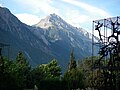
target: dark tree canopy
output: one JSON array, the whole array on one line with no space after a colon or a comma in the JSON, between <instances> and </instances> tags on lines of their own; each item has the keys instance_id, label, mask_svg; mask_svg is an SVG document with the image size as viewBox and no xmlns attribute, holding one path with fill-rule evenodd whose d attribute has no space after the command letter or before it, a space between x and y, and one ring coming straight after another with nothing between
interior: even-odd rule
<instances>
[{"instance_id":1,"label":"dark tree canopy","mask_svg":"<svg viewBox=\"0 0 120 90\"><path fill-rule=\"evenodd\" d=\"M70 61L68 66L68 70L70 70L75 69L77 65L75 59L74 53L72 49L70 56Z\"/></svg>"}]
</instances>

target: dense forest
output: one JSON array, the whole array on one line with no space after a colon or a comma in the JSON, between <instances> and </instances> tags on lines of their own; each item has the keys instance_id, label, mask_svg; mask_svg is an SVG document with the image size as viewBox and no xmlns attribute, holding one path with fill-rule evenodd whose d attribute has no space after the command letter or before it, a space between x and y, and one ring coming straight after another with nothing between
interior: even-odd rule
<instances>
[{"instance_id":1,"label":"dense forest","mask_svg":"<svg viewBox=\"0 0 120 90\"><path fill-rule=\"evenodd\" d=\"M94 69L94 71L93 72L92 63L92 58L93 58L94 62L95 63L98 59L98 57L92 57L85 58L84 60L79 60L78 63L75 59L75 57L73 51L72 51L70 55L70 59L68 63L68 67L64 73L63 74L61 68L58 63L56 59L51 60L50 62L46 64L42 64L32 68L28 61L25 57L22 52L19 52L15 60L8 60L6 57L0 56L0 90L22 90L26 89L41 90L76 90L87 89L89 90L91 87L91 89L104 90L104 80L103 76L102 71L98 69ZM118 76L116 80L118 90L119 90L120 86L120 72L118 72Z\"/></svg>"}]
</instances>

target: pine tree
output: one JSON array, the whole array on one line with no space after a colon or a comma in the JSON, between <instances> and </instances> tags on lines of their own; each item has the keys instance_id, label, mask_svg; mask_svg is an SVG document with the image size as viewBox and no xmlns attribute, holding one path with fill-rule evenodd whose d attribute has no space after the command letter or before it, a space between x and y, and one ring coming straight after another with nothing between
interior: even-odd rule
<instances>
[{"instance_id":1,"label":"pine tree","mask_svg":"<svg viewBox=\"0 0 120 90\"><path fill-rule=\"evenodd\" d=\"M27 66L30 64L27 62L27 60L24 56L22 52L19 52L16 58L16 63Z\"/></svg>"},{"instance_id":2,"label":"pine tree","mask_svg":"<svg viewBox=\"0 0 120 90\"><path fill-rule=\"evenodd\" d=\"M15 78L16 76L16 81L18 82L16 82L19 88L25 88L29 86L28 83L29 85L30 79L29 81L30 71L31 67L30 67L29 63L25 57L22 52L19 52L14 63L14 71L13 71Z\"/></svg>"},{"instance_id":3,"label":"pine tree","mask_svg":"<svg viewBox=\"0 0 120 90\"><path fill-rule=\"evenodd\" d=\"M65 84L67 88L67 90L78 89L78 88L83 89L85 84L84 83L84 76L81 70L77 68L77 64L76 63L74 53L72 49L70 56L70 61L68 65L68 69L64 74L63 80L67 83Z\"/></svg>"},{"instance_id":4,"label":"pine tree","mask_svg":"<svg viewBox=\"0 0 120 90\"><path fill-rule=\"evenodd\" d=\"M77 67L74 54L73 50L72 49L70 56L70 61L68 66L68 70L71 70L76 68Z\"/></svg>"}]
</instances>

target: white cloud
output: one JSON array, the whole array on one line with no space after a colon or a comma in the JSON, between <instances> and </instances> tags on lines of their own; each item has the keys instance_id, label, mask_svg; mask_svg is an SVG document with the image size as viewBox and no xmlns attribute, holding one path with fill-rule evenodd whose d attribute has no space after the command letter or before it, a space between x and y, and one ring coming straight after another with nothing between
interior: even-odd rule
<instances>
[{"instance_id":1,"label":"white cloud","mask_svg":"<svg viewBox=\"0 0 120 90\"><path fill-rule=\"evenodd\" d=\"M26 7L22 7L26 10L27 10L33 14L24 13L20 14L16 14L17 17L23 22L29 25L31 25L35 24L39 22L41 18L39 18L44 16L42 15L48 15L52 13L56 13L56 14L60 15L59 12L59 10L50 5L53 3L53 0L24 0L26 1L22 0L13 0L15 1L23 6L24 6ZM41 17L36 16L38 15Z\"/></svg>"},{"instance_id":2,"label":"white cloud","mask_svg":"<svg viewBox=\"0 0 120 90\"><path fill-rule=\"evenodd\" d=\"M17 0L17 2L22 3L20 4L27 6L25 8L32 10L34 13L41 13L41 12L45 14L57 13L58 15L59 11L59 10L55 8L51 5L53 1L51 0L24 0L26 1L22 0Z\"/></svg>"},{"instance_id":3,"label":"white cloud","mask_svg":"<svg viewBox=\"0 0 120 90\"><path fill-rule=\"evenodd\" d=\"M0 7L4 7L3 6L0 2Z\"/></svg>"},{"instance_id":4,"label":"white cloud","mask_svg":"<svg viewBox=\"0 0 120 90\"><path fill-rule=\"evenodd\" d=\"M33 25L39 22L40 20L40 18L38 16L30 14L24 13L22 14L15 14L16 17L22 22L28 25Z\"/></svg>"},{"instance_id":5,"label":"white cloud","mask_svg":"<svg viewBox=\"0 0 120 90\"><path fill-rule=\"evenodd\" d=\"M66 10L66 13L69 13L65 16L67 16L67 21L74 26L81 27L81 26L86 29L89 30L93 29L91 27L93 19L94 20L100 19L103 18L107 18L111 16L111 15L104 10L101 9L88 4L84 3L79 0L62 0L63 2L68 3L72 5L76 6L76 9L74 10L73 11L71 7L69 10ZM82 12L78 9L83 9L83 12Z\"/></svg>"},{"instance_id":6,"label":"white cloud","mask_svg":"<svg viewBox=\"0 0 120 90\"><path fill-rule=\"evenodd\" d=\"M71 24L72 25L77 27L81 27L81 25L84 29L84 27L90 30L91 30L91 24L93 20L95 20L108 17L111 16L106 11L88 4L84 3L83 3L79 0L62 0L63 2L71 4L72 7L68 7L68 5L64 6L64 3L60 4L61 5L63 4L62 8L63 8L65 9L57 8L53 7L56 6L54 2L54 0L24 0L26 1L22 0L14 0L19 3L23 6L25 6L24 8L29 11L30 9L31 13L43 16L44 15L48 15L52 13L56 13L58 15L62 16L64 20ZM19 14L19 19L24 22L30 25L32 24L29 24L30 22L30 19L27 19L27 17L31 17L29 14L29 16L24 15L24 17L26 16L26 19L25 17L23 21L22 15L21 17ZM79 8L80 10L82 7L84 13L80 12ZM58 2L58 7L59 5L59 0ZM37 21L36 18L34 21ZM31 22L33 22L33 21L32 19ZM72 8L73 6L74 8L74 9ZM65 13L62 13L63 12Z\"/></svg>"},{"instance_id":7,"label":"white cloud","mask_svg":"<svg viewBox=\"0 0 120 90\"><path fill-rule=\"evenodd\" d=\"M81 1L71 0L61 0L63 1L74 5L82 8L88 12L95 15L105 17L103 18L107 17L111 16L105 11L99 8L89 5L85 3L79 2Z\"/></svg>"},{"instance_id":8,"label":"white cloud","mask_svg":"<svg viewBox=\"0 0 120 90\"><path fill-rule=\"evenodd\" d=\"M90 19L91 18L87 15L84 15L79 12L78 10L74 10L68 9L65 14L65 16L68 16L65 18L68 23L74 26L79 27L80 27L80 24L88 22ZM72 13L74 14L71 14Z\"/></svg>"}]
</instances>

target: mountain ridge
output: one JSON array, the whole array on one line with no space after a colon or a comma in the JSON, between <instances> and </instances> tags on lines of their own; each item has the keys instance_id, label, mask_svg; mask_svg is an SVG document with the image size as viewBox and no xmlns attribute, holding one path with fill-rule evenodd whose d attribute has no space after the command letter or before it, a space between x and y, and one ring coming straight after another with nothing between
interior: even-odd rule
<instances>
[{"instance_id":1,"label":"mountain ridge","mask_svg":"<svg viewBox=\"0 0 120 90\"><path fill-rule=\"evenodd\" d=\"M71 27L76 30L76 29L80 31L82 34L87 35L91 40L92 38L92 34L84 29L80 27L78 28L79 27L75 27L68 23L59 16L57 14L53 13L54 14L51 14L40 20L41 21L34 25L33 26L45 29L46 30L50 27L55 27L53 26L59 27L59 26L63 28L70 27ZM56 21L57 21L57 24L53 22ZM99 39L97 37L94 38ZM55 19L54 20L54 18L55 18ZM46 22L47 22L47 23L46 24ZM61 22L62 22L62 23L61 24ZM48 25L49 24L51 25ZM66 26L65 27L65 25L66 25Z\"/></svg>"},{"instance_id":2,"label":"mountain ridge","mask_svg":"<svg viewBox=\"0 0 120 90\"><path fill-rule=\"evenodd\" d=\"M59 16L54 13L52 15L51 13L48 17L47 15L46 18L39 20L41 21L36 24L35 25L35 26L43 28L48 28L53 26L57 27L61 26L59 27L65 28L64 24L65 26L66 24L66 28L68 26L72 26L65 21Z\"/></svg>"},{"instance_id":3,"label":"mountain ridge","mask_svg":"<svg viewBox=\"0 0 120 90\"><path fill-rule=\"evenodd\" d=\"M76 60L85 58L86 57L91 55L91 46L92 44L91 39L86 36L81 31L82 28L78 28L74 27L66 22L60 17L52 14L52 19L50 22L52 22L53 26L46 25L47 28L42 27L39 25L37 25L29 26L23 23L16 17L10 12L3 13L5 9L1 7L0 8L0 29L0 33L1 39L0 37L0 42L8 43L12 46L11 47L13 53L10 56L11 59L15 58L16 54L20 51L22 51L28 59L31 65L36 65L46 63L52 59L54 58L57 59L59 64L65 69L69 61L69 58L71 50L74 49L75 57L76 55ZM46 21L43 19L42 23L44 23L43 25L43 27L45 23L47 23L47 20L49 21L49 19L48 18ZM8 18L6 19L3 18Z\"/></svg>"}]
</instances>

